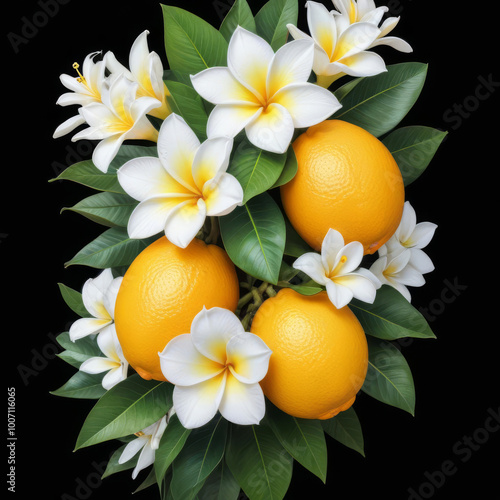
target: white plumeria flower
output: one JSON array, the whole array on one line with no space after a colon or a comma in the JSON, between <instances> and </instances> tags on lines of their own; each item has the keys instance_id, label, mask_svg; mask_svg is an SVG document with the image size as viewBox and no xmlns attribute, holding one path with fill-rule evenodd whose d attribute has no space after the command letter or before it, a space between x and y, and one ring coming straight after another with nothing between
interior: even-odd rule
<instances>
[{"instance_id":1,"label":"white plumeria flower","mask_svg":"<svg viewBox=\"0 0 500 500\"><path fill-rule=\"evenodd\" d=\"M419 287L425 284L425 280L419 271L409 264L411 256L410 249L404 249L397 252L379 257L370 267L370 271L380 280L381 284L390 285L400 292L410 303L411 301L411 295L407 286Z\"/></svg>"},{"instance_id":2,"label":"white plumeria flower","mask_svg":"<svg viewBox=\"0 0 500 500\"><path fill-rule=\"evenodd\" d=\"M118 170L118 179L123 189L132 197L140 202L132 213L128 222L128 233L131 238L145 238L164 231L167 239L183 249L190 243L204 224L206 216L219 216L227 214L243 202L243 189L234 176L226 172L234 140L229 137L220 137L207 140L201 144L197 137L181 116L172 113L163 121L158 138L158 157L143 157L130 160Z\"/></svg>"},{"instance_id":3,"label":"white plumeria flower","mask_svg":"<svg viewBox=\"0 0 500 500\"><path fill-rule=\"evenodd\" d=\"M115 303L117 294L123 277L113 278L111 269L105 269L95 278L88 279L84 284L82 290L82 300L86 309L92 317L88 318L81 318L75 321L71 326L69 330L69 334L70 338L73 342L81 338L104 331L113 324Z\"/></svg>"},{"instance_id":4,"label":"white plumeria flower","mask_svg":"<svg viewBox=\"0 0 500 500\"><path fill-rule=\"evenodd\" d=\"M376 276L366 269L359 267L364 253L363 245L359 242L351 242L346 245L340 232L330 228L322 243L321 254L310 252L303 254L293 263L293 267L303 272L317 283L326 287L327 294L331 302L339 309L345 306L354 298L372 304L376 295L376 290L380 287L380 283Z\"/></svg>"},{"instance_id":5,"label":"white plumeria flower","mask_svg":"<svg viewBox=\"0 0 500 500\"><path fill-rule=\"evenodd\" d=\"M108 329L100 332L97 338L97 343L101 351L105 357L92 357L84 361L80 366L80 371L90 374L96 374L104 372L108 372L103 378L102 385L107 391L121 381L127 378L127 373L129 364L125 358L121 347L113 324Z\"/></svg>"},{"instance_id":6,"label":"white plumeria flower","mask_svg":"<svg viewBox=\"0 0 500 500\"><path fill-rule=\"evenodd\" d=\"M160 360L162 372L167 380L175 385L173 396L174 407L181 423L186 429L199 427L210 421L219 410L224 418L231 422L242 425L258 424L265 414L265 399L259 383L267 373L271 352L261 338L245 331L238 317L231 311L216 307L208 310L204 308L193 320L190 334L183 334L173 338L160 355Z\"/></svg>"},{"instance_id":7,"label":"white plumeria flower","mask_svg":"<svg viewBox=\"0 0 500 500\"><path fill-rule=\"evenodd\" d=\"M155 453L159 446L161 438L169 422L170 418L175 412L173 408L163 417L153 424L136 433L137 438L129 442L125 447L118 461L119 464L123 464L131 459L140 451L137 463L132 473L132 478L135 479L140 471L153 464L155 459Z\"/></svg>"},{"instance_id":8,"label":"white plumeria flower","mask_svg":"<svg viewBox=\"0 0 500 500\"><path fill-rule=\"evenodd\" d=\"M317 84L323 87L327 87L338 78L345 75L360 77L372 76L386 71L385 63L381 56L368 50L383 32L376 25L370 22L355 22L342 30L338 28L337 23L339 16L329 11L324 5L317 2L310 1L306 2L308 25L311 37L292 24L287 25L289 32L295 40L305 39L314 41L315 53L313 70L317 76Z\"/></svg>"},{"instance_id":9,"label":"white plumeria flower","mask_svg":"<svg viewBox=\"0 0 500 500\"><path fill-rule=\"evenodd\" d=\"M339 12L332 11L334 15L338 15L336 22L338 30L342 32L350 25L356 22L367 22L379 26L383 16L389 10L387 6L376 7L374 0L332 0L334 5ZM412 52L412 47L405 41L400 38L392 36L387 36L396 26L401 18L397 17L389 17L384 21L380 27L380 33L376 40L371 44L369 48L381 45L387 45L399 51L407 53Z\"/></svg>"},{"instance_id":10,"label":"white plumeria flower","mask_svg":"<svg viewBox=\"0 0 500 500\"><path fill-rule=\"evenodd\" d=\"M150 111L150 115L163 119L170 114L171 110L166 101L166 95L169 95L167 88L163 80L163 66L160 58L156 52L149 52L147 37L149 31L145 30L135 40L131 48L129 56L129 65L130 69L128 69L117 60L114 54L110 51L105 54L104 59L107 69L112 73L119 74L123 73L130 80L138 83L137 97L147 96L160 100L161 106Z\"/></svg>"},{"instance_id":11,"label":"white plumeria flower","mask_svg":"<svg viewBox=\"0 0 500 500\"><path fill-rule=\"evenodd\" d=\"M137 97L138 83L130 81L124 74L112 75L106 81L101 90L101 102L93 102L79 108L79 112L89 126L72 137L72 142L83 139L100 141L94 149L92 159L96 167L103 172L107 172L108 167L124 141L136 139L156 142L158 133L146 116L151 110L161 105L158 99L150 97Z\"/></svg>"},{"instance_id":12,"label":"white plumeria flower","mask_svg":"<svg viewBox=\"0 0 500 500\"><path fill-rule=\"evenodd\" d=\"M437 228L436 224L429 222L422 222L417 224L415 210L408 201L405 203L401 221L399 226L389 241L378 250L380 256L397 253L404 249L410 249L410 257L409 264L422 274L428 273L434 270L434 266L431 260L423 250L430 242Z\"/></svg>"},{"instance_id":13,"label":"white plumeria flower","mask_svg":"<svg viewBox=\"0 0 500 500\"><path fill-rule=\"evenodd\" d=\"M233 137L244 129L250 142L261 149L277 153L284 153L288 148L295 128L305 128L316 124L328 118L341 106L334 95L307 81L311 73L314 56L314 46L311 41L303 40L287 43L275 53L266 40L238 26L230 39L227 57L229 67L212 67L190 77L196 91L206 100L216 105L209 117L207 128L208 137L223 136L228 135Z\"/></svg>"},{"instance_id":14,"label":"white plumeria flower","mask_svg":"<svg viewBox=\"0 0 500 500\"><path fill-rule=\"evenodd\" d=\"M71 91L61 95L56 104L63 106L75 105L84 106L93 102L101 102L101 90L105 80L105 66L103 61L94 62L94 58L101 52L93 52L85 57L81 74L78 69L80 66L74 62L73 67L78 73L79 77L73 77L63 73L60 78L62 84ZM58 138L71 132L79 126L85 123L85 119L79 112L78 114L62 123L54 132L53 137Z\"/></svg>"}]
</instances>

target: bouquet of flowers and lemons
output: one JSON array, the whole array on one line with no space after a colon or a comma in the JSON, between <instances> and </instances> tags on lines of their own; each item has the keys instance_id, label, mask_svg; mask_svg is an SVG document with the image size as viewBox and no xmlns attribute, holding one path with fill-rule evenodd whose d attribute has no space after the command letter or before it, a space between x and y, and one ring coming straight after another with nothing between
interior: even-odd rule
<instances>
[{"instance_id":1,"label":"bouquet of flowers and lemons","mask_svg":"<svg viewBox=\"0 0 500 500\"><path fill-rule=\"evenodd\" d=\"M103 226L103 231L66 263L89 267L89 277L78 291L59 283L62 298L77 316L68 331L60 334L61 358L76 368L74 375L53 393L60 396L96 400L76 439L76 449L112 440L117 444L103 476L126 471L161 499L237 499L241 490L252 500L283 499L290 485L294 460L325 482L327 467L327 439L334 439L363 454L363 436L354 403L359 390L378 401L413 414L416 397L410 367L393 342L404 337L434 338L428 323L411 303L410 287L420 287L434 267L424 248L430 243L437 225L419 220L404 190L426 169L446 133L424 126L398 126L417 100L425 80L427 65L415 62L387 65L375 49L381 44L409 54L411 45L391 33L399 21L371 0L333 0L333 5L310 1L300 11L297 0L269 0L256 14L246 0L236 0L219 28L180 8L162 4L166 62L148 46L148 31L138 34L127 62L120 62L112 52L93 52L60 79L67 90L57 104L76 106L77 112L58 127L54 135L94 141L92 159L72 164L56 178L91 187L96 192L68 208ZM298 28L299 16L306 16L307 32Z\"/></svg>"}]
</instances>

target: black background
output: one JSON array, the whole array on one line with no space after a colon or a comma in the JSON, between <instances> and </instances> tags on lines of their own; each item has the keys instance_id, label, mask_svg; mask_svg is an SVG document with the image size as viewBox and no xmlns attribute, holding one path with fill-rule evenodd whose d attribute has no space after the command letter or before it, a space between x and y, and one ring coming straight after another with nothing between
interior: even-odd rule
<instances>
[{"instance_id":1,"label":"black background","mask_svg":"<svg viewBox=\"0 0 500 500\"><path fill-rule=\"evenodd\" d=\"M434 221L439 227L427 251L437 267L422 288L412 289L414 306L425 309L437 340L416 340L401 347L414 375L417 399L415 417L360 394L355 406L363 427L366 457L329 440L329 465L326 485L296 464L287 498L356 499L376 497L391 500L427 498L452 499L458 494L474 493L474 498L489 498L498 492L498 434L489 415L499 411L497 322L498 270L497 244L498 100L500 76L498 69L498 40L491 7L426 0L399 0L386 3L401 20L394 33L413 45L413 54L403 54L386 47L378 50L388 63L415 61L430 63L424 91L401 125L426 125L450 132L426 172L407 189L407 198L416 210L419 221ZM57 282L79 289L89 276L88 268L64 267L64 263L103 229L75 213L59 211L90 194L84 187L65 182L48 183L64 167L92 155L86 143L70 143L70 136L52 140L53 130L77 110L54 105L65 90L58 78L61 73L72 74L71 64L95 50L113 50L120 61L127 64L130 46L139 33L148 28L150 49L159 53L164 63L162 12L158 0L124 1L62 0L12 2L4 31L3 85L2 198L0 241L2 276L3 357L8 363L7 386L16 388L16 495L23 498L128 498L144 476L134 482L127 471L100 481L98 471L117 445L108 443L72 452L78 432L94 402L59 398L48 394L69 379L74 370L56 357L55 337L76 319L60 298ZM209 2L170 1L165 3L185 7L218 27L232 1ZM133 496L138 499L156 498L153 488ZM264 1L249 1L255 14ZM305 11L301 2L301 19Z\"/></svg>"}]
</instances>

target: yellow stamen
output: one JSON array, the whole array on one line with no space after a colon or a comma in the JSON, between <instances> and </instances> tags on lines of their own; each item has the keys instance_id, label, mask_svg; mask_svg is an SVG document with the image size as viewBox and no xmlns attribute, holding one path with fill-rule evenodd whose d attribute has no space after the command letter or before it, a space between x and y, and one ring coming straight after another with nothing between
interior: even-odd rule
<instances>
[{"instance_id":1,"label":"yellow stamen","mask_svg":"<svg viewBox=\"0 0 500 500\"><path fill-rule=\"evenodd\" d=\"M144 435L144 432L140 431L137 432L133 434L136 435L134 436L140 437Z\"/></svg>"},{"instance_id":2,"label":"yellow stamen","mask_svg":"<svg viewBox=\"0 0 500 500\"><path fill-rule=\"evenodd\" d=\"M76 80L80 83L84 83L82 84L87 85L86 79L85 78L80 72L78 68L81 66L76 62L74 62L72 66L76 71L80 77Z\"/></svg>"}]
</instances>

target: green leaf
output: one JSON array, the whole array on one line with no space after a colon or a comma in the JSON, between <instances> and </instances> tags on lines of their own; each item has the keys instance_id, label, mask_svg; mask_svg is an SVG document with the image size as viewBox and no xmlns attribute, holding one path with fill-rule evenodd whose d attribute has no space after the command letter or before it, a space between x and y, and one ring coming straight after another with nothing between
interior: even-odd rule
<instances>
[{"instance_id":1,"label":"green leaf","mask_svg":"<svg viewBox=\"0 0 500 500\"><path fill-rule=\"evenodd\" d=\"M297 25L298 13L298 4L297 0L269 0L259 11L255 16L255 20L257 29L257 33L269 43L275 52L286 43L288 36L288 31L287 24Z\"/></svg>"},{"instance_id":2,"label":"green leaf","mask_svg":"<svg viewBox=\"0 0 500 500\"><path fill-rule=\"evenodd\" d=\"M173 414L170 419L166 429L160 441L160 445L155 455L155 466L156 478L159 486L161 484L168 469L173 461L178 455L182 449L191 431L191 430L183 427L178 419L177 415Z\"/></svg>"},{"instance_id":3,"label":"green leaf","mask_svg":"<svg viewBox=\"0 0 500 500\"><path fill-rule=\"evenodd\" d=\"M292 475L293 459L283 447L270 428L266 426L236 426L232 425L228 446L226 450L226 463L247 496L253 500L279 500L283 499L289 487Z\"/></svg>"},{"instance_id":4,"label":"green leaf","mask_svg":"<svg viewBox=\"0 0 500 500\"><path fill-rule=\"evenodd\" d=\"M393 340L406 337L423 338L436 338L423 315L413 306L396 290L392 287L384 284L377 292L374 303L370 304L354 299L350 302L349 306L360 322L366 334L382 339Z\"/></svg>"},{"instance_id":5,"label":"green leaf","mask_svg":"<svg viewBox=\"0 0 500 500\"><path fill-rule=\"evenodd\" d=\"M65 263L65 267L72 265L84 265L100 269L110 268L130 265L135 258L139 253L156 239L155 237L144 239L133 239L129 238L126 228L114 227L107 230L79 251L72 259Z\"/></svg>"},{"instance_id":6,"label":"green leaf","mask_svg":"<svg viewBox=\"0 0 500 500\"><path fill-rule=\"evenodd\" d=\"M133 434L157 421L166 414L172 405L172 396L173 386L167 382L152 380L144 380L138 374L134 374L113 387L102 396L90 412L82 427L76 443L75 450L102 442Z\"/></svg>"},{"instance_id":7,"label":"green leaf","mask_svg":"<svg viewBox=\"0 0 500 500\"><path fill-rule=\"evenodd\" d=\"M182 450L173 463L173 473L170 488L174 498L189 500L194 498L203 485L205 480L221 461L224 453L226 442L228 423L225 419L219 416L214 418L211 422L199 428L193 430L190 434Z\"/></svg>"},{"instance_id":8,"label":"green leaf","mask_svg":"<svg viewBox=\"0 0 500 500\"><path fill-rule=\"evenodd\" d=\"M387 341L367 337L369 352L369 359L368 370L365 381L362 387L363 392L384 403L405 410L414 416L415 398L415 394L413 378L408 364L399 350Z\"/></svg>"},{"instance_id":9,"label":"green leaf","mask_svg":"<svg viewBox=\"0 0 500 500\"><path fill-rule=\"evenodd\" d=\"M330 419L321 421L322 427L327 434L344 445L358 452L364 457L364 441L361 426L358 418L353 408L351 407Z\"/></svg>"},{"instance_id":10,"label":"green leaf","mask_svg":"<svg viewBox=\"0 0 500 500\"><path fill-rule=\"evenodd\" d=\"M111 456L109 460L105 470L102 476L102 479L116 473L131 469L135 467L137 463L139 457L139 453L127 461L120 465L118 462L127 444L124 444L116 450Z\"/></svg>"},{"instance_id":11,"label":"green leaf","mask_svg":"<svg viewBox=\"0 0 500 500\"><path fill-rule=\"evenodd\" d=\"M429 164L447 133L430 127L420 126L409 126L400 128L395 130L385 137L382 141L392 154L398 165L402 174L405 186L407 186L417 179L425 170Z\"/></svg>"},{"instance_id":12,"label":"green leaf","mask_svg":"<svg viewBox=\"0 0 500 500\"><path fill-rule=\"evenodd\" d=\"M126 194L107 192L102 192L83 199L72 207L65 208L62 210L69 210L80 214L97 223L110 227L119 226L126 227L130 216L135 207L137 206L138 202Z\"/></svg>"},{"instance_id":13,"label":"green leaf","mask_svg":"<svg viewBox=\"0 0 500 500\"><path fill-rule=\"evenodd\" d=\"M102 355L95 336L89 336L79 339L74 342L70 339L68 332L63 332L56 338L57 342L66 350L63 352L58 354L59 357L78 369L82 363L89 358Z\"/></svg>"},{"instance_id":14,"label":"green leaf","mask_svg":"<svg viewBox=\"0 0 500 500\"><path fill-rule=\"evenodd\" d=\"M106 389L103 388L102 381L104 374L89 374L79 371L71 377L65 384L58 389L51 391L51 394L62 397L84 399L98 399L106 393Z\"/></svg>"},{"instance_id":15,"label":"green leaf","mask_svg":"<svg viewBox=\"0 0 500 500\"><path fill-rule=\"evenodd\" d=\"M222 34L203 19L187 11L177 7L162 5L164 24L164 30L165 48L169 66L171 70L194 74L213 66L226 66L228 45Z\"/></svg>"},{"instance_id":16,"label":"green leaf","mask_svg":"<svg viewBox=\"0 0 500 500\"><path fill-rule=\"evenodd\" d=\"M303 466L318 477L324 482L326 481L327 467L327 448L323 429L319 420L297 418L289 415L283 412L267 401L266 406L266 422L269 424L279 441L289 454Z\"/></svg>"},{"instance_id":17,"label":"green leaf","mask_svg":"<svg viewBox=\"0 0 500 500\"><path fill-rule=\"evenodd\" d=\"M294 152L293 147L289 147L287 153L286 161L279 178L274 184L271 188L275 188L285 184L292 180L296 174L298 169L298 163Z\"/></svg>"},{"instance_id":18,"label":"green leaf","mask_svg":"<svg viewBox=\"0 0 500 500\"><path fill-rule=\"evenodd\" d=\"M236 500L239 498L240 486L223 459L206 480L203 485L197 496L197 500Z\"/></svg>"},{"instance_id":19,"label":"green leaf","mask_svg":"<svg viewBox=\"0 0 500 500\"><path fill-rule=\"evenodd\" d=\"M404 117L415 103L423 87L427 71L427 65L422 63L410 62L387 66L387 72L374 76L362 78L343 98L340 102L342 106L331 118L347 121L359 126L378 137L393 129Z\"/></svg>"},{"instance_id":20,"label":"green leaf","mask_svg":"<svg viewBox=\"0 0 500 500\"><path fill-rule=\"evenodd\" d=\"M97 169L91 160L87 160L73 164L66 169L57 177L51 180L50 182L58 180L69 180L86 186L99 191L104 191L125 194L118 181L116 172L124 163L133 158L145 156L157 156L157 150L156 146L142 146L122 145L117 154L110 164L106 173Z\"/></svg>"},{"instance_id":21,"label":"green leaf","mask_svg":"<svg viewBox=\"0 0 500 500\"><path fill-rule=\"evenodd\" d=\"M235 265L253 277L276 284L278 280L285 243L285 223L280 209L268 193L264 193L253 198L244 206L238 207L229 214L219 218L222 237L226 251Z\"/></svg>"},{"instance_id":22,"label":"green leaf","mask_svg":"<svg viewBox=\"0 0 500 500\"><path fill-rule=\"evenodd\" d=\"M267 152L255 147L246 138L238 146L231 161L228 172L237 178L243 189L244 194L243 203L247 203L252 198L270 189L278 179L284 167L287 156L287 154L279 154Z\"/></svg>"},{"instance_id":23,"label":"green leaf","mask_svg":"<svg viewBox=\"0 0 500 500\"><path fill-rule=\"evenodd\" d=\"M90 313L88 312L83 303L82 297L81 293L61 283L58 283L59 289L62 297L65 302L71 310L81 317L91 317Z\"/></svg>"},{"instance_id":24,"label":"green leaf","mask_svg":"<svg viewBox=\"0 0 500 500\"><path fill-rule=\"evenodd\" d=\"M221 24L219 30L228 43L233 33L238 26L242 27L253 33L257 32L255 20L252 12L246 0L236 0Z\"/></svg>"},{"instance_id":25,"label":"green leaf","mask_svg":"<svg viewBox=\"0 0 500 500\"><path fill-rule=\"evenodd\" d=\"M173 112L181 116L195 133L200 141L202 142L207 138L206 133L206 127L208 118L202 98L199 95L191 86L175 81L166 81L165 83L171 95L167 95L167 100Z\"/></svg>"}]
</instances>

